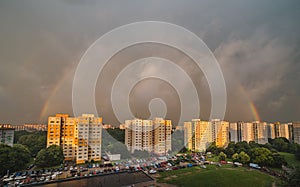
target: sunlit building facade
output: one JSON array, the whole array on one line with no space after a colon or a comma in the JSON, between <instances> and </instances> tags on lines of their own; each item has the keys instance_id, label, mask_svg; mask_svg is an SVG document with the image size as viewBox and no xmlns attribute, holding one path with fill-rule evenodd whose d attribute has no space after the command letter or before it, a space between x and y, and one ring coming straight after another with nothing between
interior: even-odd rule
<instances>
[{"instance_id":1,"label":"sunlit building facade","mask_svg":"<svg viewBox=\"0 0 300 187\"><path fill-rule=\"evenodd\" d=\"M222 121L218 119L215 119L211 120L212 135L212 139L214 143L215 142L217 147L226 147L228 145L229 141L229 122L225 121Z\"/></svg>"},{"instance_id":2,"label":"sunlit building facade","mask_svg":"<svg viewBox=\"0 0 300 187\"><path fill-rule=\"evenodd\" d=\"M202 121L199 119L193 119L192 121L188 122L184 122L184 143L187 149L191 150L195 152L199 152L197 151L203 152L207 149L212 142L212 132L211 123L207 121Z\"/></svg>"},{"instance_id":3,"label":"sunlit building facade","mask_svg":"<svg viewBox=\"0 0 300 187\"><path fill-rule=\"evenodd\" d=\"M48 119L47 145L47 146L58 145L62 147L65 158L65 160L74 161L77 163L83 163L86 161L90 161L92 160L97 161L101 160L101 149L102 127L102 118L95 117L93 114L84 114L79 117L70 117L66 114L56 114L56 116L50 116Z\"/></svg>"},{"instance_id":4,"label":"sunlit building facade","mask_svg":"<svg viewBox=\"0 0 300 187\"><path fill-rule=\"evenodd\" d=\"M274 139L275 137L275 124L271 123L267 124L267 130L268 138Z\"/></svg>"},{"instance_id":5,"label":"sunlit building facade","mask_svg":"<svg viewBox=\"0 0 300 187\"><path fill-rule=\"evenodd\" d=\"M268 143L268 138L267 127L267 123L265 122L254 121L253 123L252 121L253 133L253 137L255 142L259 144L264 144Z\"/></svg>"},{"instance_id":6,"label":"sunlit building facade","mask_svg":"<svg viewBox=\"0 0 300 187\"><path fill-rule=\"evenodd\" d=\"M289 126L291 124L286 123L284 124L280 124L279 131L280 138L281 137L283 137L289 140L290 139Z\"/></svg>"}]
</instances>

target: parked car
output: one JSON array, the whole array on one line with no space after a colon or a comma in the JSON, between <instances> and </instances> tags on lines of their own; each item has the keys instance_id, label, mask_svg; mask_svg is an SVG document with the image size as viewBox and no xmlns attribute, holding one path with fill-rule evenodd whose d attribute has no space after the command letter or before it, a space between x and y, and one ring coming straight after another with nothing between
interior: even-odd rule
<instances>
[{"instance_id":1,"label":"parked car","mask_svg":"<svg viewBox=\"0 0 300 187\"><path fill-rule=\"evenodd\" d=\"M27 170L29 170L33 168L34 166L34 164L31 164L31 165L27 167Z\"/></svg>"},{"instance_id":2,"label":"parked car","mask_svg":"<svg viewBox=\"0 0 300 187\"><path fill-rule=\"evenodd\" d=\"M158 171L152 169L149 171L149 174L154 174Z\"/></svg>"},{"instance_id":3,"label":"parked car","mask_svg":"<svg viewBox=\"0 0 300 187\"><path fill-rule=\"evenodd\" d=\"M261 169L261 168L258 164L252 163L250 163L249 166L256 169Z\"/></svg>"}]
</instances>

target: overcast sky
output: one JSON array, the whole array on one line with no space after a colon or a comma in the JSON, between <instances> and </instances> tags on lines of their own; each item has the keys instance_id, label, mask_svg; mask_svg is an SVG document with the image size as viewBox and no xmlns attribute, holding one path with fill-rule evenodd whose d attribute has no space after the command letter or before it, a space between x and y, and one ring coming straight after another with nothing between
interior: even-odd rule
<instances>
[{"instance_id":1,"label":"overcast sky","mask_svg":"<svg viewBox=\"0 0 300 187\"><path fill-rule=\"evenodd\" d=\"M265 121L293 121L300 120L300 20L300 2L296 0L287 1L277 0L253 0L203 1L173 0L133 1L121 0L117 1L79 0L43 1L35 0L0 0L0 123L20 124L25 123L45 123L48 116L57 113L68 113L72 115L72 86L74 74L81 57L90 45L101 36L114 28L137 21L161 21L173 23L186 28L201 38L215 55L223 71L227 89L227 107L225 119L231 121L245 120L250 121L255 119L248 103L253 102L257 109L261 119ZM142 58L146 56L162 56L166 54L177 63L176 59L184 59L184 55L168 47L147 44L128 48L111 59L111 65L106 67L106 71L98 79L96 93L97 111L106 123L118 124L111 108L110 99L110 90L113 82L112 78L120 72L121 63L125 61L129 62L132 56ZM139 117L149 118L148 103L153 98L160 97L164 99L168 108L167 117L178 121L178 96L169 84L154 79L141 82L132 90L130 97L132 111ZM200 95L201 111L200 118L208 120L210 108L210 95L206 80L202 81L201 71L188 72L194 80Z\"/></svg>"}]
</instances>

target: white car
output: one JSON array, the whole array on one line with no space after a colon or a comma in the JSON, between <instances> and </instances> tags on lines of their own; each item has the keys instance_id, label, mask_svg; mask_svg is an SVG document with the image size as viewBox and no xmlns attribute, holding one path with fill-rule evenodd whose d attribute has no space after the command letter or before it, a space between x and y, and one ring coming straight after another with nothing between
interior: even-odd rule
<instances>
[{"instance_id":1,"label":"white car","mask_svg":"<svg viewBox=\"0 0 300 187\"><path fill-rule=\"evenodd\" d=\"M57 175L55 175L55 174L50 177L52 178L50 179L55 180Z\"/></svg>"},{"instance_id":2,"label":"white car","mask_svg":"<svg viewBox=\"0 0 300 187\"><path fill-rule=\"evenodd\" d=\"M3 179L4 182L6 182L14 180L15 179L10 177L8 178Z\"/></svg>"},{"instance_id":3,"label":"white car","mask_svg":"<svg viewBox=\"0 0 300 187\"><path fill-rule=\"evenodd\" d=\"M158 171L152 169L149 171L149 174L154 174Z\"/></svg>"}]
</instances>

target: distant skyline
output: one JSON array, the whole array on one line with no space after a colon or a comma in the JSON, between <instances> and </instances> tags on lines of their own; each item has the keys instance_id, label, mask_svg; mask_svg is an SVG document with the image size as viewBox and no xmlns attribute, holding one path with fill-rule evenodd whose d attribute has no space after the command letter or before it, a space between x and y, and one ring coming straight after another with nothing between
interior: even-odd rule
<instances>
[{"instance_id":1,"label":"distant skyline","mask_svg":"<svg viewBox=\"0 0 300 187\"><path fill-rule=\"evenodd\" d=\"M0 124L46 123L48 116L58 113L67 113L73 116L72 105L72 84L75 70L82 56L89 46L102 35L117 27L134 22L151 20L168 22L176 24L190 30L203 40L214 54L223 71L227 92L227 108L224 121L250 121L259 120L271 122L279 121L283 122L300 121L300 78L299 74L300 70L300 2L295 0L287 1L276 0L262 1L231 0L227 1L188 1L170 0L162 1L156 0L148 2L134 1L129 2L112 0L107 2L92 0L85 1L73 0L36 1L32 0L22 1L0 1ZM198 90L201 109L199 118L208 120L210 111L210 94L207 82L201 71L192 65L192 61L188 59L180 52L169 47L152 44L142 44L127 48L113 56L105 70L98 80L96 90L96 103L99 116L103 117L103 122L115 125L119 124L113 113L110 101L110 91L114 79L124 66L136 58L152 56L166 57L183 66L194 82ZM162 81L155 79L147 79L137 84L133 89L130 96L130 103L132 112L141 118L149 118L148 104L151 99L159 97L165 101L168 109L166 118L176 121L180 112L178 96L172 86ZM153 67L153 71L160 71L159 67Z\"/></svg>"}]
</instances>

